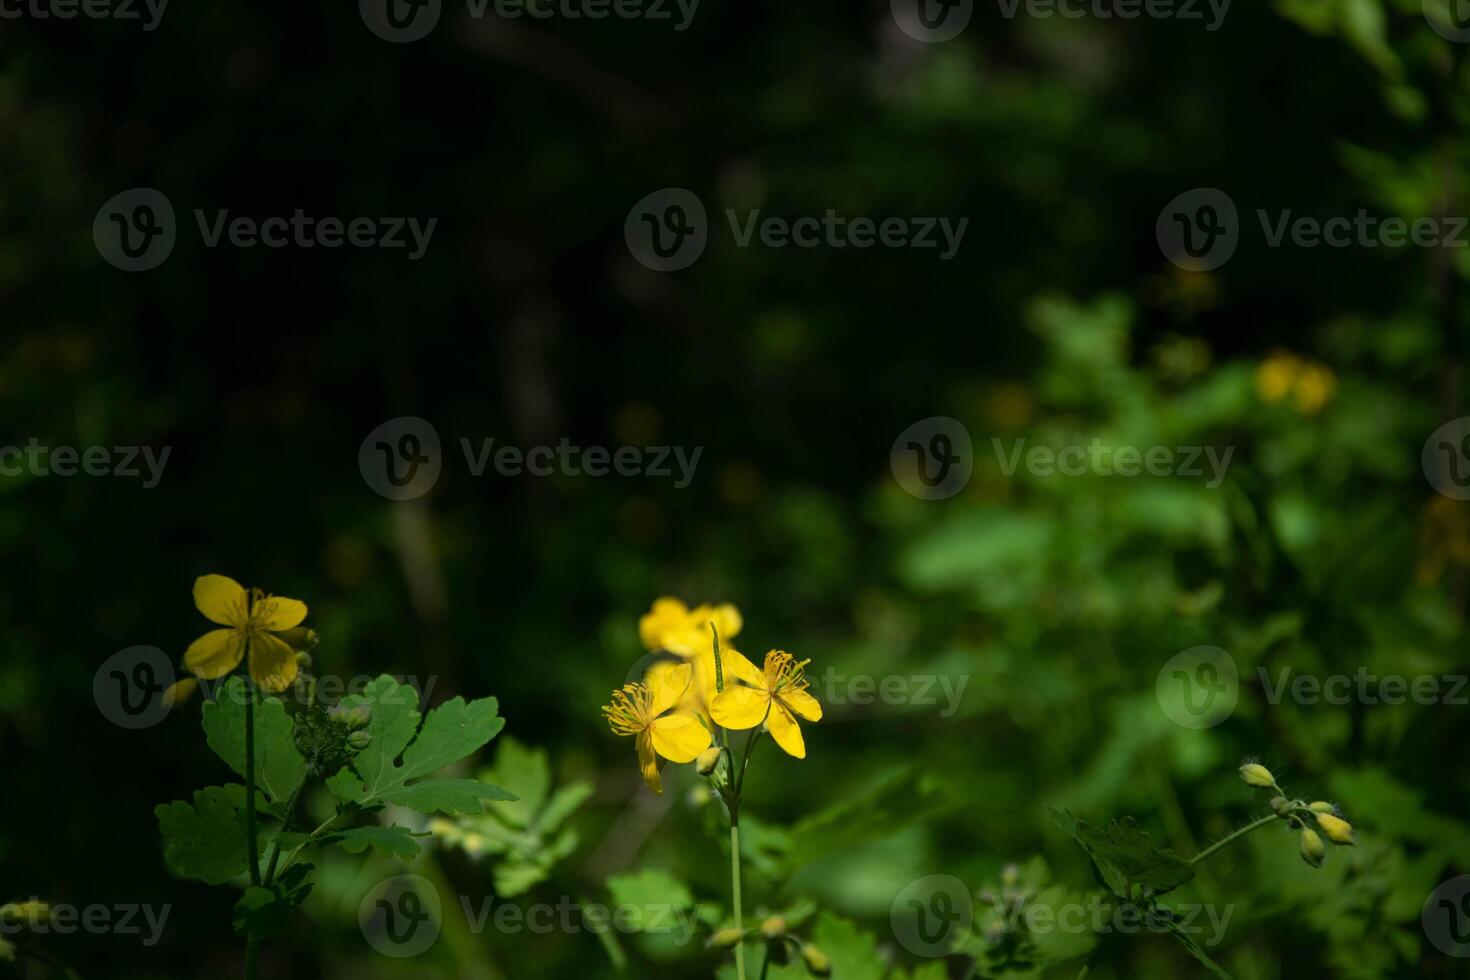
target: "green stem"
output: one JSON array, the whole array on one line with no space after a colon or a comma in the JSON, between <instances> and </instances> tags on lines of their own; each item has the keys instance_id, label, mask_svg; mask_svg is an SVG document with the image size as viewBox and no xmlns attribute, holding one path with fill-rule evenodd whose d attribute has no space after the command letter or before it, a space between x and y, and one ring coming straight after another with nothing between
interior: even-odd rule
<instances>
[{"instance_id":1,"label":"green stem","mask_svg":"<svg viewBox=\"0 0 1470 980\"><path fill-rule=\"evenodd\" d=\"M255 742L253 696L253 682L247 678L244 684L246 791L245 809L248 869L252 886L261 885L260 873L255 802Z\"/></svg>"},{"instance_id":2,"label":"green stem","mask_svg":"<svg viewBox=\"0 0 1470 980\"><path fill-rule=\"evenodd\" d=\"M245 967L245 980L255 980L259 950L259 939L252 934L247 936Z\"/></svg>"},{"instance_id":3,"label":"green stem","mask_svg":"<svg viewBox=\"0 0 1470 980\"><path fill-rule=\"evenodd\" d=\"M281 826L282 831L288 831L300 797L306 785L307 780L303 779L302 783L294 790L287 803ZM275 877L279 860L281 856L281 848L278 840L272 842L272 850L264 880L266 885L271 884Z\"/></svg>"},{"instance_id":4,"label":"green stem","mask_svg":"<svg viewBox=\"0 0 1470 980\"><path fill-rule=\"evenodd\" d=\"M732 897L734 920L734 927L738 930L743 930L743 921L741 887L739 821L737 804L731 808L730 816L731 824L730 830L731 854ZM735 955L737 974L737 980L745 980L744 951L743 937L735 946Z\"/></svg>"},{"instance_id":5,"label":"green stem","mask_svg":"<svg viewBox=\"0 0 1470 980\"><path fill-rule=\"evenodd\" d=\"M1191 859L1190 864L1194 866L1236 840L1267 824L1279 819L1278 814L1272 813L1238 830L1205 849Z\"/></svg>"}]
</instances>

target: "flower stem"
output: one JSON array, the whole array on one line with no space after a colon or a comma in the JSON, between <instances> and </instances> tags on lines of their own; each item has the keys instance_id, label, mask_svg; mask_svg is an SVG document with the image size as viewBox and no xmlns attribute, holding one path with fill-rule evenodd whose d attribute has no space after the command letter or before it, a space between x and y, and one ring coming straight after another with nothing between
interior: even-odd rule
<instances>
[{"instance_id":1,"label":"flower stem","mask_svg":"<svg viewBox=\"0 0 1470 980\"><path fill-rule=\"evenodd\" d=\"M252 886L261 885L260 874L255 803L255 743L253 697L253 682L247 678L244 684L246 792L245 811L248 869Z\"/></svg>"},{"instance_id":2,"label":"flower stem","mask_svg":"<svg viewBox=\"0 0 1470 980\"><path fill-rule=\"evenodd\" d=\"M732 899L734 919L734 927L738 930L743 930L741 887L739 819L737 802L730 812L731 869L732 881ZM745 980L744 951L743 939L735 944L735 956L737 975L737 980Z\"/></svg>"},{"instance_id":3,"label":"flower stem","mask_svg":"<svg viewBox=\"0 0 1470 980\"><path fill-rule=\"evenodd\" d=\"M1238 830L1205 849L1189 861L1192 866L1197 864L1231 843L1257 829L1280 818L1277 814L1272 813Z\"/></svg>"},{"instance_id":4,"label":"flower stem","mask_svg":"<svg viewBox=\"0 0 1470 980\"><path fill-rule=\"evenodd\" d=\"M249 934L247 938L245 966L245 980L255 980L256 974L259 949L259 939L253 934Z\"/></svg>"},{"instance_id":5,"label":"flower stem","mask_svg":"<svg viewBox=\"0 0 1470 980\"><path fill-rule=\"evenodd\" d=\"M281 825L281 832L288 831L291 823L300 797L306 785L306 779L300 783L289 798ZM281 847L279 841L273 841L272 850L264 880L265 885L271 884L275 877L279 860L281 856Z\"/></svg>"}]
</instances>

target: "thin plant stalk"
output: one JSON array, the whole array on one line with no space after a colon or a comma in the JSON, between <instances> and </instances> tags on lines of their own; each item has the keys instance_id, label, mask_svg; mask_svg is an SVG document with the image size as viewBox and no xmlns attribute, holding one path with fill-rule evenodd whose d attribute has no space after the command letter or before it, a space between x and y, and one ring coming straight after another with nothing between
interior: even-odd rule
<instances>
[{"instance_id":1,"label":"thin plant stalk","mask_svg":"<svg viewBox=\"0 0 1470 980\"><path fill-rule=\"evenodd\" d=\"M1277 814L1272 813L1236 831L1203 850L1189 861L1194 866L1236 840L1267 824L1280 819Z\"/></svg>"}]
</instances>

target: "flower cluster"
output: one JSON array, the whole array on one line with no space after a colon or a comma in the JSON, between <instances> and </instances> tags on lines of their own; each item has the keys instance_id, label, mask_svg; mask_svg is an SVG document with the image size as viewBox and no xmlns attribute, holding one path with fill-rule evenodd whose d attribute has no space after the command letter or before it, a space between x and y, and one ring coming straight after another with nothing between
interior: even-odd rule
<instances>
[{"instance_id":1,"label":"flower cluster","mask_svg":"<svg viewBox=\"0 0 1470 980\"><path fill-rule=\"evenodd\" d=\"M641 773L650 788L662 793L660 770L663 762L686 763L698 761L700 773L714 777L722 751L715 746L717 730L768 732L786 754L805 759L806 750L798 719L816 723L823 716L820 704L809 694L804 662L781 650L770 650L761 669L728 643L743 628L743 617L733 604L701 605L691 608L675 598L659 598L639 622L640 637L648 650L668 656L650 666L643 680L626 684L602 710L615 734L635 737Z\"/></svg>"},{"instance_id":2,"label":"flower cluster","mask_svg":"<svg viewBox=\"0 0 1470 980\"><path fill-rule=\"evenodd\" d=\"M1290 398L1297 411L1304 415L1314 415L1333 399L1337 386L1336 375L1326 366L1288 352L1275 352L1257 366L1255 377L1257 395L1263 402L1274 404Z\"/></svg>"},{"instance_id":3,"label":"flower cluster","mask_svg":"<svg viewBox=\"0 0 1470 980\"><path fill-rule=\"evenodd\" d=\"M1313 867L1321 867L1326 858L1327 848L1322 836L1336 846L1355 846L1354 827L1342 817L1342 811L1334 804L1322 801L1308 803L1301 800L1289 799L1278 785L1274 776L1266 767L1257 763L1246 763L1239 768L1243 780L1252 787L1273 790L1277 795L1271 799L1270 804L1274 813L1291 827L1300 831L1300 852L1303 860Z\"/></svg>"}]
</instances>

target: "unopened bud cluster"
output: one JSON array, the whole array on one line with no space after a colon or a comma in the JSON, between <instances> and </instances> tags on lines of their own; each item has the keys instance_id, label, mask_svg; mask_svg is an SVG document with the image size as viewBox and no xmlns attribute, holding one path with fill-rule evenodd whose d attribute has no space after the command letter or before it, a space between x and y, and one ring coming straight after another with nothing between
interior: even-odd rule
<instances>
[{"instance_id":1,"label":"unopened bud cluster","mask_svg":"<svg viewBox=\"0 0 1470 980\"><path fill-rule=\"evenodd\" d=\"M1242 780L1252 787L1275 790L1276 795L1269 801L1273 812L1289 826L1299 832L1299 848L1302 859L1313 868L1322 867L1328 852L1327 842L1337 846L1355 846L1354 829L1336 805L1325 801L1306 802L1288 797L1269 770L1259 763L1246 763L1239 768Z\"/></svg>"}]
</instances>

